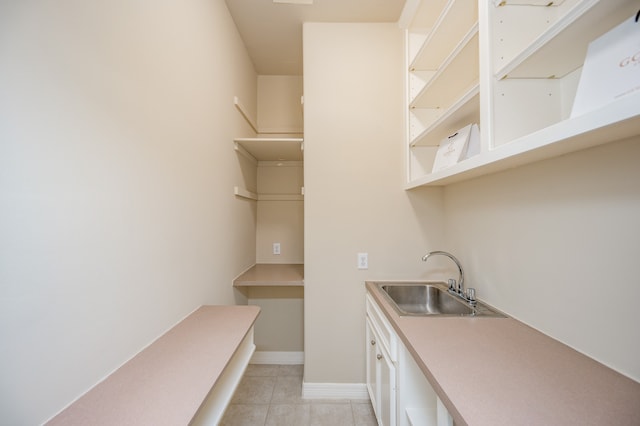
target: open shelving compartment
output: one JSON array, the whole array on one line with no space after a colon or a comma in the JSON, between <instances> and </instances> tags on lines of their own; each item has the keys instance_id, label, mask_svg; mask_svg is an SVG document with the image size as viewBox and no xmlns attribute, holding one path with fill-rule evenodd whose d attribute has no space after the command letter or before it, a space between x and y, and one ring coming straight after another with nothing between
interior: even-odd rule
<instances>
[{"instance_id":1,"label":"open shelving compartment","mask_svg":"<svg viewBox=\"0 0 640 426\"><path fill-rule=\"evenodd\" d=\"M234 149L256 167L260 166L285 167L289 166L298 167L303 167L303 137L269 137L240 137L234 139ZM304 187L301 185L298 192L260 194L238 185L234 187L234 195L251 200L286 201L302 200L304 195ZM236 96L233 103L255 132L259 133L258 127Z\"/></svg>"},{"instance_id":2,"label":"open shelving compartment","mask_svg":"<svg viewBox=\"0 0 640 426\"><path fill-rule=\"evenodd\" d=\"M241 303L259 306L262 312L256 322L254 335L256 350L250 362L257 364L304 364L304 169L302 97L302 76L258 76L255 98L247 109L236 96L233 103L237 109L240 133L232 140L238 165L234 190L239 210L254 220L252 229L248 227L247 232L255 231L255 254L250 265L233 279L233 288Z\"/></svg>"},{"instance_id":3,"label":"open shelving compartment","mask_svg":"<svg viewBox=\"0 0 640 426\"><path fill-rule=\"evenodd\" d=\"M407 80L406 84L407 120L407 173L409 182L430 173L440 141L470 123L478 123L480 114L479 85L479 42L477 0L440 0L435 2L419 2L407 30L406 45Z\"/></svg>"},{"instance_id":4,"label":"open shelving compartment","mask_svg":"<svg viewBox=\"0 0 640 426\"><path fill-rule=\"evenodd\" d=\"M446 132L438 132L438 126L412 129L411 123L417 122L409 111L409 144L407 189L425 185L444 185L594 146L627 138L640 134L640 93L628 95L580 116L571 117L571 111L587 49L589 43L638 12L638 2L630 0L561 0L550 3L537 0L480 1L479 17L480 55L480 106L481 154L433 174L430 169L436 149L434 145L429 154L416 154L416 147L424 142L415 140L416 130L430 136L419 136L436 146ZM468 124L453 120L456 126Z\"/></svg>"}]
</instances>

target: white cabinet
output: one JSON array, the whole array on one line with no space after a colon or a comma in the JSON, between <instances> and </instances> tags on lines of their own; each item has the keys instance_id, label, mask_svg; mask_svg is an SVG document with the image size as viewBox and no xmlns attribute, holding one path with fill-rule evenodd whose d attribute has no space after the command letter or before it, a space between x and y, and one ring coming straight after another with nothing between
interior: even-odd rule
<instances>
[{"instance_id":1,"label":"white cabinet","mask_svg":"<svg viewBox=\"0 0 640 426\"><path fill-rule=\"evenodd\" d=\"M410 353L404 345L400 345L398 351L397 398L398 426L453 426L453 419L427 380Z\"/></svg>"},{"instance_id":2,"label":"white cabinet","mask_svg":"<svg viewBox=\"0 0 640 426\"><path fill-rule=\"evenodd\" d=\"M380 343L381 339L374 330L371 323L367 318L367 330L366 334L368 343L367 354L367 386L370 396L372 404L380 425L395 425L395 365L391 360L389 355Z\"/></svg>"},{"instance_id":3,"label":"white cabinet","mask_svg":"<svg viewBox=\"0 0 640 426\"><path fill-rule=\"evenodd\" d=\"M375 306L368 296L367 301L366 334L366 375L367 387L376 417L380 426L396 426L396 373L395 358L390 354L397 354L397 340L389 325Z\"/></svg>"},{"instance_id":4,"label":"white cabinet","mask_svg":"<svg viewBox=\"0 0 640 426\"><path fill-rule=\"evenodd\" d=\"M588 44L637 12L639 7L636 0L557 0L552 2L536 0L416 0L407 4L416 7L410 19L406 19L407 112L407 188L430 184L443 185L539 160L640 134L640 93L632 94L576 118L570 115ZM478 123L481 130L481 154L432 174L433 161L439 141L470 123Z\"/></svg>"},{"instance_id":5,"label":"white cabinet","mask_svg":"<svg viewBox=\"0 0 640 426\"><path fill-rule=\"evenodd\" d=\"M376 303L368 293L366 299L366 375L367 387L377 420L380 426L394 425L403 426L453 426L453 420L420 369L408 350L402 343Z\"/></svg>"}]
</instances>

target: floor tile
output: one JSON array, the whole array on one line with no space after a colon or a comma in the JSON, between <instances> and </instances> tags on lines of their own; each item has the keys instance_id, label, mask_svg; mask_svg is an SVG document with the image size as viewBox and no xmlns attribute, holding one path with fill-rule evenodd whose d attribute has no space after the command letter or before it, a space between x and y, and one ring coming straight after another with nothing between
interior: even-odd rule
<instances>
[{"instance_id":1,"label":"floor tile","mask_svg":"<svg viewBox=\"0 0 640 426\"><path fill-rule=\"evenodd\" d=\"M281 366L277 365L265 364L249 364L245 372L245 376L278 376Z\"/></svg>"},{"instance_id":2,"label":"floor tile","mask_svg":"<svg viewBox=\"0 0 640 426\"><path fill-rule=\"evenodd\" d=\"M357 400L341 399L302 399L303 370L303 365L276 365L250 364L247 369L220 424L226 426L378 426L370 401L366 399Z\"/></svg>"},{"instance_id":3,"label":"floor tile","mask_svg":"<svg viewBox=\"0 0 640 426\"><path fill-rule=\"evenodd\" d=\"M274 403L303 403L306 401L302 397L302 381L300 376L277 376L275 385L271 402Z\"/></svg>"},{"instance_id":4,"label":"floor tile","mask_svg":"<svg viewBox=\"0 0 640 426\"><path fill-rule=\"evenodd\" d=\"M265 426L306 426L310 425L310 412L311 408L310 404L270 404Z\"/></svg>"},{"instance_id":5,"label":"floor tile","mask_svg":"<svg viewBox=\"0 0 640 426\"><path fill-rule=\"evenodd\" d=\"M298 376L302 377L304 372L304 366L302 365L279 365L278 371L278 375L281 376Z\"/></svg>"},{"instance_id":6,"label":"floor tile","mask_svg":"<svg viewBox=\"0 0 640 426\"><path fill-rule=\"evenodd\" d=\"M360 401L354 402L352 401L351 405L353 413L355 426L377 426L377 421L372 407L370 401Z\"/></svg>"},{"instance_id":7,"label":"floor tile","mask_svg":"<svg viewBox=\"0 0 640 426\"><path fill-rule=\"evenodd\" d=\"M230 404L228 407L220 423L220 426L249 426L264 425L269 407L269 405L263 404Z\"/></svg>"},{"instance_id":8,"label":"floor tile","mask_svg":"<svg viewBox=\"0 0 640 426\"><path fill-rule=\"evenodd\" d=\"M311 419L310 426L334 426L338 425L343 426L354 426L353 413L352 414L351 404L328 404L311 404Z\"/></svg>"},{"instance_id":9,"label":"floor tile","mask_svg":"<svg viewBox=\"0 0 640 426\"><path fill-rule=\"evenodd\" d=\"M244 376L239 385L232 399L232 403L237 404L270 404L277 377L273 376L261 377L263 376Z\"/></svg>"}]
</instances>

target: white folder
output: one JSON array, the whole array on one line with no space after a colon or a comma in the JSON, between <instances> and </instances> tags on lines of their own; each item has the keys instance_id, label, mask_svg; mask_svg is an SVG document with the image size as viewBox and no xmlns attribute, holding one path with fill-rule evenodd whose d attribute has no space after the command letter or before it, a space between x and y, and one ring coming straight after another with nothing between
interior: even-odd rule
<instances>
[{"instance_id":1,"label":"white folder","mask_svg":"<svg viewBox=\"0 0 640 426\"><path fill-rule=\"evenodd\" d=\"M572 110L571 117L575 117L603 106L619 98L640 92L640 22L635 22L637 17L633 16L589 44Z\"/></svg>"}]
</instances>

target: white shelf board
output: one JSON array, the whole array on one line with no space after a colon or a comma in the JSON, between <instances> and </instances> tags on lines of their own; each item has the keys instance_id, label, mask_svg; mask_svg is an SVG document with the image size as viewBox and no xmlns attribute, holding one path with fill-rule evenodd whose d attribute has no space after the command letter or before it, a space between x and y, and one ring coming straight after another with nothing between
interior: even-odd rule
<instances>
[{"instance_id":1,"label":"white shelf board","mask_svg":"<svg viewBox=\"0 0 640 426\"><path fill-rule=\"evenodd\" d=\"M434 27L435 23L445 6L448 0L421 0L419 7L415 10L413 18L408 27L415 29L430 29Z\"/></svg>"},{"instance_id":2,"label":"white shelf board","mask_svg":"<svg viewBox=\"0 0 640 426\"><path fill-rule=\"evenodd\" d=\"M256 201L300 201L304 200L304 188L301 188L300 194L258 194L241 187L235 185L234 190L234 195L244 198Z\"/></svg>"},{"instance_id":3,"label":"white shelf board","mask_svg":"<svg viewBox=\"0 0 640 426\"><path fill-rule=\"evenodd\" d=\"M455 48L456 44L460 42L474 25L477 25L477 0L449 0L445 6L434 27L423 42L421 47L410 67L411 69L420 70L435 70L440 65Z\"/></svg>"},{"instance_id":4,"label":"white shelf board","mask_svg":"<svg viewBox=\"0 0 640 426\"><path fill-rule=\"evenodd\" d=\"M244 198L256 201L258 200L258 194L255 193L247 190L247 189L241 187L235 186L234 189L234 195Z\"/></svg>"},{"instance_id":5,"label":"white shelf board","mask_svg":"<svg viewBox=\"0 0 640 426\"><path fill-rule=\"evenodd\" d=\"M459 129L469 124L478 123L480 110L479 97L479 84L475 84L466 91L452 106L449 110L445 111L435 120L430 124L411 141L410 146L438 146L441 140L454 131Z\"/></svg>"},{"instance_id":6,"label":"white shelf board","mask_svg":"<svg viewBox=\"0 0 640 426\"><path fill-rule=\"evenodd\" d=\"M433 78L436 74L436 70L420 70L416 71L412 71L408 74L409 76L409 104L412 104L418 95L420 95L426 86Z\"/></svg>"},{"instance_id":7,"label":"white shelf board","mask_svg":"<svg viewBox=\"0 0 640 426\"><path fill-rule=\"evenodd\" d=\"M258 201L300 201L304 200L304 196L301 194L258 194Z\"/></svg>"},{"instance_id":8,"label":"white shelf board","mask_svg":"<svg viewBox=\"0 0 640 426\"><path fill-rule=\"evenodd\" d=\"M640 135L640 93L624 97L599 109L580 116L565 120L465 160L449 168L430 174L407 183L405 188L409 189L426 185L442 186L550 158L598 145Z\"/></svg>"},{"instance_id":9,"label":"white shelf board","mask_svg":"<svg viewBox=\"0 0 640 426\"><path fill-rule=\"evenodd\" d=\"M237 138L233 140L235 144L243 149L258 161L303 161L303 153L302 148L303 138Z\"/></svg>"},{"instance_id":10,"label":"white shelf board","mask_svg":"<svg viewBox=\"0 0 640 426\"><path fill-rule=\"evenodd\" d=\"M429 82L425 86L410 105L410 108L448 108L456 99L469 85L478 81L479 58L478 41L478 25L476 24L468 33Z\"/></svg>"},{"instance_id":11,"label":"white shelf board","mask_svg":"<svg viewBox=\"0 0 640 426\"><path fill-rule=\"evenodd\" d=\"M589 43L638 11L638 3L634 0L585 0L578 3L510 61L495 71L496 79L509 78L560 78L582 66Z\"/></svg>"},{"instance_id":12,"label":"white shelf board","mask_svg":"<svg viewBox=\"0 0 640 426\"><path fill-rule=\"evenodd\" d=\"M562 4L565 0L493 0L493 2L496 7L500 7L508 5L517 5L538 6L547 7L554 6L558 6Z\"/></svg>"},{"instance_id":13,"label":"white shelf board","mask_svg":"<svg viewBox=\"0 0 640 426\"><path fill-rule=\"evenodd\" d=\"M419 29L417 30L412 30L407 32L407 44L408 48L407 52L408 56L408 69L411 69L411 64L413 64L420 53L423 49L425 41L426 41L430 31L423 29Z\"/></svg>"}]
</instances>

